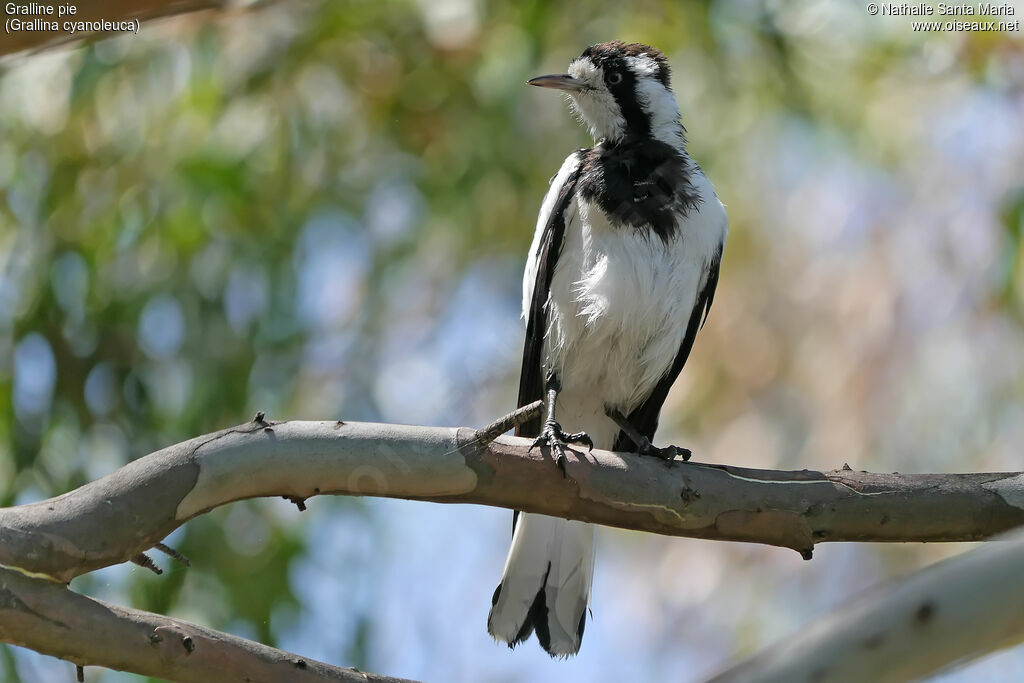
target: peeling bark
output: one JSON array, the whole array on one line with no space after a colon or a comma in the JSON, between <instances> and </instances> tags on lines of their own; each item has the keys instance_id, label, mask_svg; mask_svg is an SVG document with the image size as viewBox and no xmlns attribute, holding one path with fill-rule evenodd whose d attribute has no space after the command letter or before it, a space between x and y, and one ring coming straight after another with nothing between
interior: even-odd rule
<instances>
[{"instance_id":1,"label":"peeling bark","mask_svg":"<svg viewBox=\"0 0 1024 683\"><path fill-rule=\"evenodd\" d=\"M648 458L613 452L571 453L565 478L540 450L528 451L528 440L504 436L490 442L474 430L359 423L297 422L251 423L165 448L81 488L46 501L0 510L0 564L67 582L75 576L136 557L192 517L234 500L264 496L282 496L300 501L321 494L363 495L497 506L668 535L761 543L791 548L808 557L816 543L842 541L924 542L980 540L1024 523L1024 477L1021 473L900 475L857 472L773 471Z\"/></svg>"},{"instance_id":2,"label":"peeling bark","mask_svg":"<svg viewBox=\"0 0 1024 683\"><path fill-rule=\"evenodd\" d=\"M401 683L405 680L334 666L186 622L98 601L73 592L57 582L27 576L13 570L0 568L0 641L16 644L63 659L80 666L98 666L187 683L221 683L225 681L249 681L255 683L339 681L345 683Z\"/></svg>"},{"instance_id":3,"label":"peeling bark","mask_svg":"<svg viewBox=\"0 0 1024 683\"><path fill-rule=\"evenodd\" d=\"M330 666L182 622L102 603L71 592L63 584L83 573L136 558L190 518L237 499L281 495L299 503L320 494L366 495L497 506L670 535L763 543L795 549L809 559L815 543L830 541L976 541L1024 523L1024 477L1023 473L887 475L850 471L773 471L658 459L604 451L570 452L565 477L542 451L529 451L529 440L495 435L539 410L539 403L481 430L334 422L267 422L261 415L251 423L177 444L142 458L101 479L56 498L0 510L0 641L15 643L83 665L99 665L185 681L223 680L243 672L253 680L394 680ZM949 609L941 596L913 605L918 622L929 622ZM888 636L858 632L865 649L883 651ZM112 651L101 643L128 643ZM795 659L810 657L801 649Z\"/></svg>"}]
</instances>

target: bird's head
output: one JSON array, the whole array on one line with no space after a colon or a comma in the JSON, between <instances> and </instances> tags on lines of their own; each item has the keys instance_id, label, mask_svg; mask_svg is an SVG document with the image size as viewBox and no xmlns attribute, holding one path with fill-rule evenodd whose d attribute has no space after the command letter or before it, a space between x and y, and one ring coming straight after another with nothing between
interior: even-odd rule
<instances>
[{"instance_id":1,"label":"bird's head","mask_svg":"<svg viewBox=\"0 0 1024 683\"><path fill-rule=\"evenodd\" d=\"M572 61L566 74L540 76L527 82L532 85L563 90L568 94L571 105L589 127L595 139L617 142L627 138L652 138L679 147L684 141L678 106L670 86L670 70L666 58L658 49L638 43L628 44L616 41L591 45L577 58Z\"/></svg>"}]
</instances>

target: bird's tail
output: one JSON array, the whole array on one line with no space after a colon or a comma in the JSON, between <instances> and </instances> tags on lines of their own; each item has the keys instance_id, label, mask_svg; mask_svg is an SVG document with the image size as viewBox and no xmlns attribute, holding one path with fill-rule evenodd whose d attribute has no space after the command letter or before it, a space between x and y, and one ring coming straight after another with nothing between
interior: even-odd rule
<instances>
[{"instance_id":1,"label":"bird's tail","mask_svg":"<svg viewBox=\"0 0 1024 683\"><path fill-rule=\"evenodd\" d=\"M575 654L580 648L591 589L594 563L594 527L590 524L534 514L519 513L501 581L495 591L488 620L488 631L496 639L514 646L524 641L535 631L543 648L552 656L565 657Z\"/></svg>"}]
</instances>

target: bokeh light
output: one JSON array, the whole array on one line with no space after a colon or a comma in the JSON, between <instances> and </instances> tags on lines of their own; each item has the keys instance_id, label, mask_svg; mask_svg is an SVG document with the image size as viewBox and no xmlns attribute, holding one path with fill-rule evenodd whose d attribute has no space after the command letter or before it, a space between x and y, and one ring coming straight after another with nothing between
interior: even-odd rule
<instances>
[{"instance_id":1,"label":"bokeh light","mask_svg":"<svg viewBox=\"0 0 1024 683\"><path fill-rule=\"evenodd\" d=\"M465 0L337 3L300 0L226 12L193 14L144 24L140 33L0 61L0 497L6 506L59 494L164 445L243 421L262 409L272 418L380 420L437 425L482 425L514 406L523 332L519 318L521 271L542 195L565 155L590 142L557 96L522 85L532 75L559 71L589 43L618 38L655 44L667 53L691 148L728 208L731 230L714 310L665 409L658 441L689 445L698 459L746 466L919 472L1021 470L1024 394L1024 46L1018 33L919 33L903 17L870 16L857 3L712 1L544 4ZM579 658L554 663L532 642L511 653L486 636L486 614L508 545L508 511L399 501L313 499L302 516L285 501L244 501L192 521L171 539L194 563L157 577L120 566L75 579L75 590L196 621L338 664L431 681L696 680L801 628L867 587L968 549L969 545L820 545L811 563L786 550L600 530L593 614ZM2 647L0 678L11 681L72 680L74 667L16 648ZM942 677L949 681L1024 679L1024 653L1013 649ZM127 675L89 670L90 680L136 680Z\"/></svg>"}]
</instances>

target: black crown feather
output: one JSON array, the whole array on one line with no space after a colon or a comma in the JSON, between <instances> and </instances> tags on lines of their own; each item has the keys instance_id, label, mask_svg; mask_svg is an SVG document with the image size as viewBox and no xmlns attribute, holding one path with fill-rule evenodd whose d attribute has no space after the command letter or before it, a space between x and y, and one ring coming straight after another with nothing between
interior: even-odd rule
<instances>
[{"instance_id":1,"label":"black crown feather","mask_svg":"<svg viewBox=\"0 0 1024 683\"><path fill-rule=\"evenodd\" d=\"M667 59L663 53L656 48L640 43L633 43L627 44L620 41L612 41L592 45L584 50L580 57L590 58L597 66L603 67L608 64L621 60L626 57L634 57L645 55L653 60L658 66L656 77L666 88L670 88L670 68Z\"/></svg>"}]
</instances>

